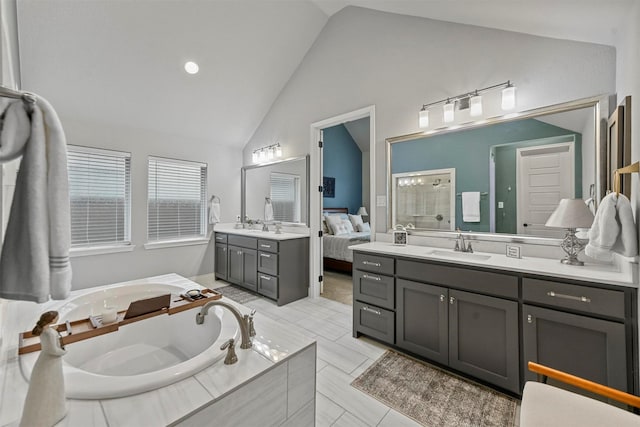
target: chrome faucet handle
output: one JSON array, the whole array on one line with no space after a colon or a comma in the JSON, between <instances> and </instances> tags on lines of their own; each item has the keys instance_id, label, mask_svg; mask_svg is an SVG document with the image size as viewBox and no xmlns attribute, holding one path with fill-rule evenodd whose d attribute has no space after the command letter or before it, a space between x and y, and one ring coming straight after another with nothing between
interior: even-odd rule
<instances>
[{"instance_id":1,"label":"chrome faucet handle","mask_svg":"<svg viewBox=\"0 0 640 427\"><path fill-rule=\"evenodd\" d=\"M459 241L457 240L456 239L455 248L454 246L454 251L460 251Z\"/></svg>"},{"instance_id":2,"label":"chrome faucet handle","mask_svg":"<svg viewBox=\"0 0 640 427\"><path fill-rule=\"evenodd\" d=\"M256 335L256 332L254 326L254 316L257 310L253 309L250 314L250 316L248 320L249 336L252 337Z\"/></svg>"},{"instance_id":3,"label":"chrome faucet handle","mask_svg":"<svg viewBox=\"0 0 640 427\"><path fill-rule=\"evenodd\" d=\"M235 352L235 339L231 338L223 344L219 349L224 350L228 348L228 351L224 361L224 364L229 365L236 363L238 360L237 356Z\"/></svg>"},{"instance_id":4,"label":"chrome faucet handle","mask_svg":"<svg viewBox=\"0 0 640 427\"><path fill-rule=\"evenodd\" d=\"M472 242L469 242L467 247L466 252L471 253L473 253L473 249L471 243Z\"/></svg>"}]
</instances>

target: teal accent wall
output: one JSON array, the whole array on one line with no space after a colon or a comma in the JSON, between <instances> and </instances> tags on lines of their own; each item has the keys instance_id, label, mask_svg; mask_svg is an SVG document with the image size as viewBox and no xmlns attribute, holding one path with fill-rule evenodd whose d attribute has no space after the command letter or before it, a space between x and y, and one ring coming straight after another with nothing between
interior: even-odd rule
<instances>
[{"instance_id":1,"label":"teal accent wall","mask_svg":"<svg viewBox=\"0 0 640 427\"><path fill-rule=\"evenodd\" d=\"M323 197L323 207L338 208L347 207L354 215L362 204L362 153L344 125L340 124L323 130L323 177L335 177L335 198Z\"/></svg>"},{"instance_id":2,"label":"teal accent wall","mask_svg":"<svg viewBox=\"0 0 640 427\"><path fill-rule=\"evenodd\" d=\"M448 168L455 168L456 194L467 191L490 192L490 153L493 146L517 142L570 134L576 135L576 140L581 142L581 135L565 129L532 119L527 119L514 122L503 123L479 128L426 137L392 145L392 156L391 173L395 173ZM477 223L462 223L461 198L456 195L456 227L464 230L490 232L490 199L488 195L480 198L481 221ZM576 165L581 164L581 155L580 144L576 144ZM582 176L582 170L576 166L576 175ZM576 187L581 186L576 178Z\"/></svg>"}]
</instances>

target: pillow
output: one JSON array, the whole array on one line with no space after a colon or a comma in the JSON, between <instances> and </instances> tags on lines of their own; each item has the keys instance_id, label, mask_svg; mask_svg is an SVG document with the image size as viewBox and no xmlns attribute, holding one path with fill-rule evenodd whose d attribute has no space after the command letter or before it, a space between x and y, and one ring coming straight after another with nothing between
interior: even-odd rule
<instances>
[{"instance_id":1,"label":"pillow","mask_svg":"<svg viewBox=\"0 0 640 427\"><path fill-rule=\"evenodd\" d=\"M330 215L325 218L329 230L331 234L336 234L336 230L341 224L342 226L342 219L337 215Z\"/></svg>"},{"instance_id":2,"label":"pillow","mask_svg":"<svg viewBox=\"0 0 640 427\"><path fill-rule=\"evenodd\" d=\"M331 234L330 228L329 230L326 220L326 219L327 218L323 217L322 222L322 228L323 234Z\"/></svg>"},{"instance_id":3,"label":"pillow","mask_svg":"<svg viewBox=\"0 0 640 427\"><path fill-rule=\"evenodd\" d=\"M357 231L362 232L371 232L370 224L368 222L366 223L358 224L357 229Z\"/></svg>"},{"instance_id":4,"label":"pillow","mask_svg":"<svg viewBox=\"0 0 640 427\"><path fill-rule=\"evenodd\" d=\"M352 221L346 220L342 220L342 223L345 227L349 233L353 233L354 232L354 228L351 222Z\"/></svg>"},{"instance_id":5,"label":"pillow","mask_svg":"<svg viewBox=\"0 0 640 427\"><path fill-rule=\"evenodd\" d=\"M357 230L359 224L363 224L363 220L361 215L353 215L349 214L348 217L353 226L353 228Z\"/></svg>"},{"instance_id":6,"label":"pillow","mask_svg":"<svg viewBox=\"0 0 640 427\"><path fill-rule=\"evenodd\" d=\"M350 233L349 232L345 224L345 223L342 222L337 225L338 226L332 227L333 234L337 236L342 235L347 235Z\"/></svg>"}]
</instances>

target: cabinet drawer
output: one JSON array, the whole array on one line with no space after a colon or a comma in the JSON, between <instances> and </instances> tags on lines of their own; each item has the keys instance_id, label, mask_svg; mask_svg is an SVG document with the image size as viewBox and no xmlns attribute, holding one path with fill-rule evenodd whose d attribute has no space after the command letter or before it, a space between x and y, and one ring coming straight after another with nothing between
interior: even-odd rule
<instances>
[{"instance_id":1,"label":"cabinet drawer","mask_svg":"<svg viewBox=\"0 0 640 427\"><path fill-rule=\"evenodd\" d=\"M474 270L463 268L446 266L414 261L404 260L401 259L397 261L397 276L411 280L450 287L480 293L516 299L518 298L518 277L504 274Z\"/></svg>"},{"instance_id":2,"label":"cabinet drawer","mask_svg":"<svg viewBox=\"0 0 640 427\"><path fill-rule=\"evenodd\" d=\"M227 234L221 233L215 233L215 242L218 243L227 243Z\"/></svg>"},{"instance_id":3,"label":"cabinet drawer","mask_svg":"<svg viewBox=\"0 0 640 427\"><path fill-rule=\"evenodd\" d=\"M273 253L269 253L260 251L258 258L258 271L262 273L273 275L278 275L278 255Z\"/></svg>"},{"instance_id":4,"label":"cabinet drawer","mask_svg":"<svg viewBox=\"0 0 640 427\"><path fill-rule=\"evenodd\" d=\"M266 251L276 253L278 252L278 242L276 241L259 239L258 242L258 249L261 251Z\"/></svg>"},{"instance_id":5,"label":"cabinet drawer","mask_svg":"<svg viewBox=\"0 0 640 427\"><path fill-rule=\"evenodd\" d=\"M355 330L393 345L395 336L395 313L385 309L354 301L354 324Z\"/></svg>"},{"instance_id":6,"label":"cabinet drawer","mask_svg":"<svg viewBox=\"0 0 640 427\"><path fill-rule=\"evenodd\" d=\"M395 309L394 277L354 270L353 275L353 295L354 299L367 303L374 304L384 308Z\"/></svg>"},{"instance_id":7,"label":"cabinet drawer","mask_svg":"<svg viewBox=\"0 0 640 427\"><path fill-rule=\"evenodd\" d=\"M257 239L249 237L234 235L228 235L228 244L253 249L257 249Z\"/></svg>"},{"instance_id":8,"label":"cabinet drawer","mask_svg":"<svg viewBox=\"0 0 640 427\"><path fill-rule=\"evenodd\" d=\"M356 269L378 273L392 275L394 274L394 258L373 255L366 253L361 253L355 252L354 257L353 268Z\"/></svg>"},{"instance_id":9,"label":"cabinet drawer","mask_svg":"<svg viewBox=\"0 0 640 427\"><path fill-rule=\"evenodd\" d=\"M260 273L258 276L258 293L259 293L270 298L277 299L278 297L278 278L276 277Z\"/></svg>"},{"instance_id":10,"label":"cabinet drawer","mask_svg":"<svg viewBox=\"0 0 640 427\"><path fill-rule=\"evenodd\" d=\"M573 309L589 313L624 319L625 315L624 292L620 291L611 290L544 280L528 278L523 278L523 300L530 302L535 302L557 307Z\"/></svg>"}]
</instances>

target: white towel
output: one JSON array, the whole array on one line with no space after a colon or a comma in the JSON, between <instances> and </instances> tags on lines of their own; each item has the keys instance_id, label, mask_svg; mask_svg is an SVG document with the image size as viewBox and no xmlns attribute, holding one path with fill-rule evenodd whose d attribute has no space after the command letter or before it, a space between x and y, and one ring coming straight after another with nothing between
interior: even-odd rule
<instances>
[{"instance_id":1,"label":"white towel","mask_svg":"<svg viewBox=\"0 0 640 427\"><path fill-rule=\"evenodd\" d=\"M264 221L273 221L274 217L273 211L273 207L271 201L265 201L264 212Z\"/></svg>"},{"instance_id":2,"label":"white towel","mask_svg":"<svg viewBox=\"0 0 640 427\"><path fill-rule=\"evenodd\" d=\"M603 198L597 210L594 222L589 232L589 242L585 249L585 254L593 258L605 261L611 260L614 252L618 253L624 256L631 257L636 256L638 253L636 229L634 221L632 209L629 200L622 194L611 193Z\"/></svg>"},{"instance_id":3,"label":"white towel","mask_svg":"<svg viewBox=\"0 0 640 427\"><path fill-rule=\"evenodd\" d=\"M212 198L209 203L209 224L214 225L220 222L221 210L221 206L219 200Z\"/></svg>"},{"instance_id":4,"label":"white towel","mask_svg":"<svg viewBox=\"0 0 640 427\"><path fill-rule=\"evenodd\" d=\"M0 261L0 298L33 301L39 303L46 302L50 296L54 299L64 299L68 297L71 287L71 268L69 260L70 237L70 209L68 185L66 140L61 124L55 111L45 99L39 97L29 118L21 100L0 104L6 113L0 135L0 162L22 156Z\"/></svg>"},{"instance_id":5,"label":"white towel","mask_svg":"<svg viewBox=\"0 0 640 427\"><path fill-rule=\"evenodd\" d=\"M480 192L462 192L462 206L463 222L480 222Z\"/></svg>"}]
</instances>

